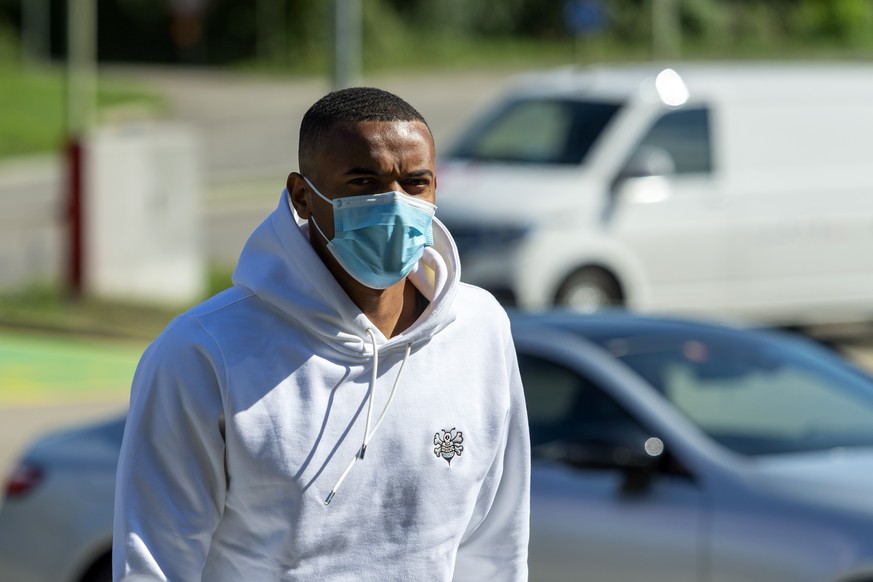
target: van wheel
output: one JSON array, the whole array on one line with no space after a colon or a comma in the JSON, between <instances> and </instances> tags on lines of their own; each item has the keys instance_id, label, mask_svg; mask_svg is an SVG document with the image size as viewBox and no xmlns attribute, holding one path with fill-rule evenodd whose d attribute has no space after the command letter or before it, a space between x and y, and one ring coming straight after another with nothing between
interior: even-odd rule
<instances>
[{"instance_id":1,"label":"van wheel","mask_svg":"<svg viewBox=\"0 0 873 582\"><path fill-rule=\"evenodd\" d=\"M579 270L570 275L561 286L556 296L555 305L579 312L590 313L605 308L623 305L623 296L617 280L608 272L600 268L588 267Z\"/></svg>"},{"instance_id":2,"label":"van wheel","mask_svg":"<svg viewBox=\"0 0 873 582\"><path fill-rule=\"evenodd\" d=\"M112 568L111 553L107 553L93 563L82 577L79 582L112 582Z\"/></svg>"}]
</instances>

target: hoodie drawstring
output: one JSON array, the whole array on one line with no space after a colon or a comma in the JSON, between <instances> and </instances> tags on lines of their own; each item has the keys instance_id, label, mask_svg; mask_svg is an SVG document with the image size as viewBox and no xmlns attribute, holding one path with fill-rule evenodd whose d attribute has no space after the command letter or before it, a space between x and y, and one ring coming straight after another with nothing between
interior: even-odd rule
<instances>
[{"instance_id":1,"label":"hoodie drawstring","mask_svg":"<svg viewBox=\"0 0 873 582\"><path fill-rule=\"evenodd\" d=\"M373 352L372 374L368 394L368 406L364 434L361 446L337 481L324 501L325 505L329 505L340 486L354 465L359 460L363 460L368 444L380 426L394 398L403 370L411 351L411 344L407 344L402 362L388 399L374 426L371 431L372 412L375 389L378 373L379 358L375 335L369 327L367 331L372 342Z\"/></svg>"}]
</instances>

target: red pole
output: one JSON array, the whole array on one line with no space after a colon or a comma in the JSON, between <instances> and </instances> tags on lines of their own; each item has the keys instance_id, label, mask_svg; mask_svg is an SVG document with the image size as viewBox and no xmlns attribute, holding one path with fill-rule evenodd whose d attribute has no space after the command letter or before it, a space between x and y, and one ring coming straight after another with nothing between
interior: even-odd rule
<instances>
[{"instance_id":1,"label":"red pole","mask_svg":"<svg viewBox=\"0 0 873 582\"><path fill-rule=\"evenodd\" d=\"M69 296L76 298L82 296L83 286L84 262L84 222L83 218L84 202L83 198L84 188L83 151L81 140L74 135L69 137L66 148L68 202L68 234L69 238L68 255L67 288Z\"/></svg>"}]
</instances>

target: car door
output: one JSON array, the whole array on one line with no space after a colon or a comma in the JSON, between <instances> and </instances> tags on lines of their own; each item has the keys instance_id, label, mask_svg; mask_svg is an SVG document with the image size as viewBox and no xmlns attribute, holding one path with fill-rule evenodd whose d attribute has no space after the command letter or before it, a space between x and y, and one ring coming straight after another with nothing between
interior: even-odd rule
<instances>
[{"instance_id":1,"label":"car door","mask_svg":"<svg viewBox=\"0 0 873 582\"><path fill-rule=\"evenodd\" d=\"M713 134L710 111L706 106L688 106L681 109L661 112L642 129L640 138L614 179L604 226L635 258L641 267L648 292L643 308L650 309L701 313L721 309L728 298L726 291L728 272L727 262L729 227L725 213L723 196L714 159Z\"/></svg>"},{"instance_id":2,"label":"car door","mask_svg":"<svg viewBox=\"0 0 873 582\"><path fill-rule=\"evenodd\" d=\"M518 346L520 367L528 405L533 450L530 579L536 582L584 580L588 582L625 582L636 580L651 582L688 582L704 580L703 493L674 459L663 458L647 467L635 463L636 450L653 434L610 395L609 382L595 381L578 362L568 364L540 349Z\"/></svg>"}]
</instances>

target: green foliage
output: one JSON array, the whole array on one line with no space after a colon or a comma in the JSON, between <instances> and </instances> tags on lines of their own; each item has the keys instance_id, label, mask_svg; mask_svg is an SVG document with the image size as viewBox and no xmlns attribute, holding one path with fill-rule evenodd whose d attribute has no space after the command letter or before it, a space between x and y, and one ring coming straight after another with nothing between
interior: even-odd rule
<instances>
[{"instance_id":1,"label":"green foliage","mask_svg":"<svg viewBox=\"0 0 873 582\"><path fill-rule=\"evenodd\" d=\"M798 16L796 22L796 28L803 34L812 38L843 39L851 43L856 43L868 41L873 33L873 14L871 14L871 3L867 0L832 0L825 2L818 0L804 0L799 3Z\"/></svg>"},{"instance_id":2,"label":"green foliage","mask_svg":"<svg viewBox=\"0 0 873 582\"><path fill-rule=\"evenodd\" d=\"M355 0L363 9L364 71L421 66L455 67L477 63L500 66L504 61L501 50L511 62L537 62L542 53L573 55L572 46L599 46L604 59L612 60L624 54L649 55L652 42L653 8L677 5L681 32L680 56L717 55L727 58L750 55L797 54L808 57L814 49L859 51L873 48L873 0L653 0L601 0L607 19L607 26L596 34L575 40L565 21L566 0ZM215 65L244 64L306 74L329 72L332 49L333 0L209 0L202 15L202 31L196 46L182 47L175 43L172 3L154 0L100 0L100 57L107 61L184 62ZM17 46L23 0L0 0L0 62L17 62ZM40 0L52 3L54 57L63 51L63 15L66 0Z\"/></svg>"},{"instance_id":3,"label":"green foliage","mask_svg":"<svg viewBox=\"0 0 873 582\"><path fill-rule=\"evenodd\" d=\"M15 113L0 115L0 158L5 157L55 151L62 146L64 135L64 80L61 71L42 69L27 70L13 65L0 63L0 111ZM134 104L154 109L160 108L160 101L155 97L131 87L101 86L98 92L97 104L101 113L106 113L107 109Z\"/></svg>"},{"instance_id":4,"label":"green foliage","mask_svg":"<svg viewBox=\"0 0 873 582\"><path fill-rule=\"evenodd\" d=\"M726 26L727 14L723 3L716 0L685 0L682 5L682 31L685 38L695 40L707 39L716 44L724 44L727 34Z\"/></svg>"},{"instance_id":5,"label":"green foliage","mask_svg":"<svg viewBox=\"0 0 873 582\"><path fill-rule=\"evenodd\" d=\"M11 26L0 21L0 67L5 63L13 63L19 61L19 40L17 34Z\"/></svg>"}]
</instances>

